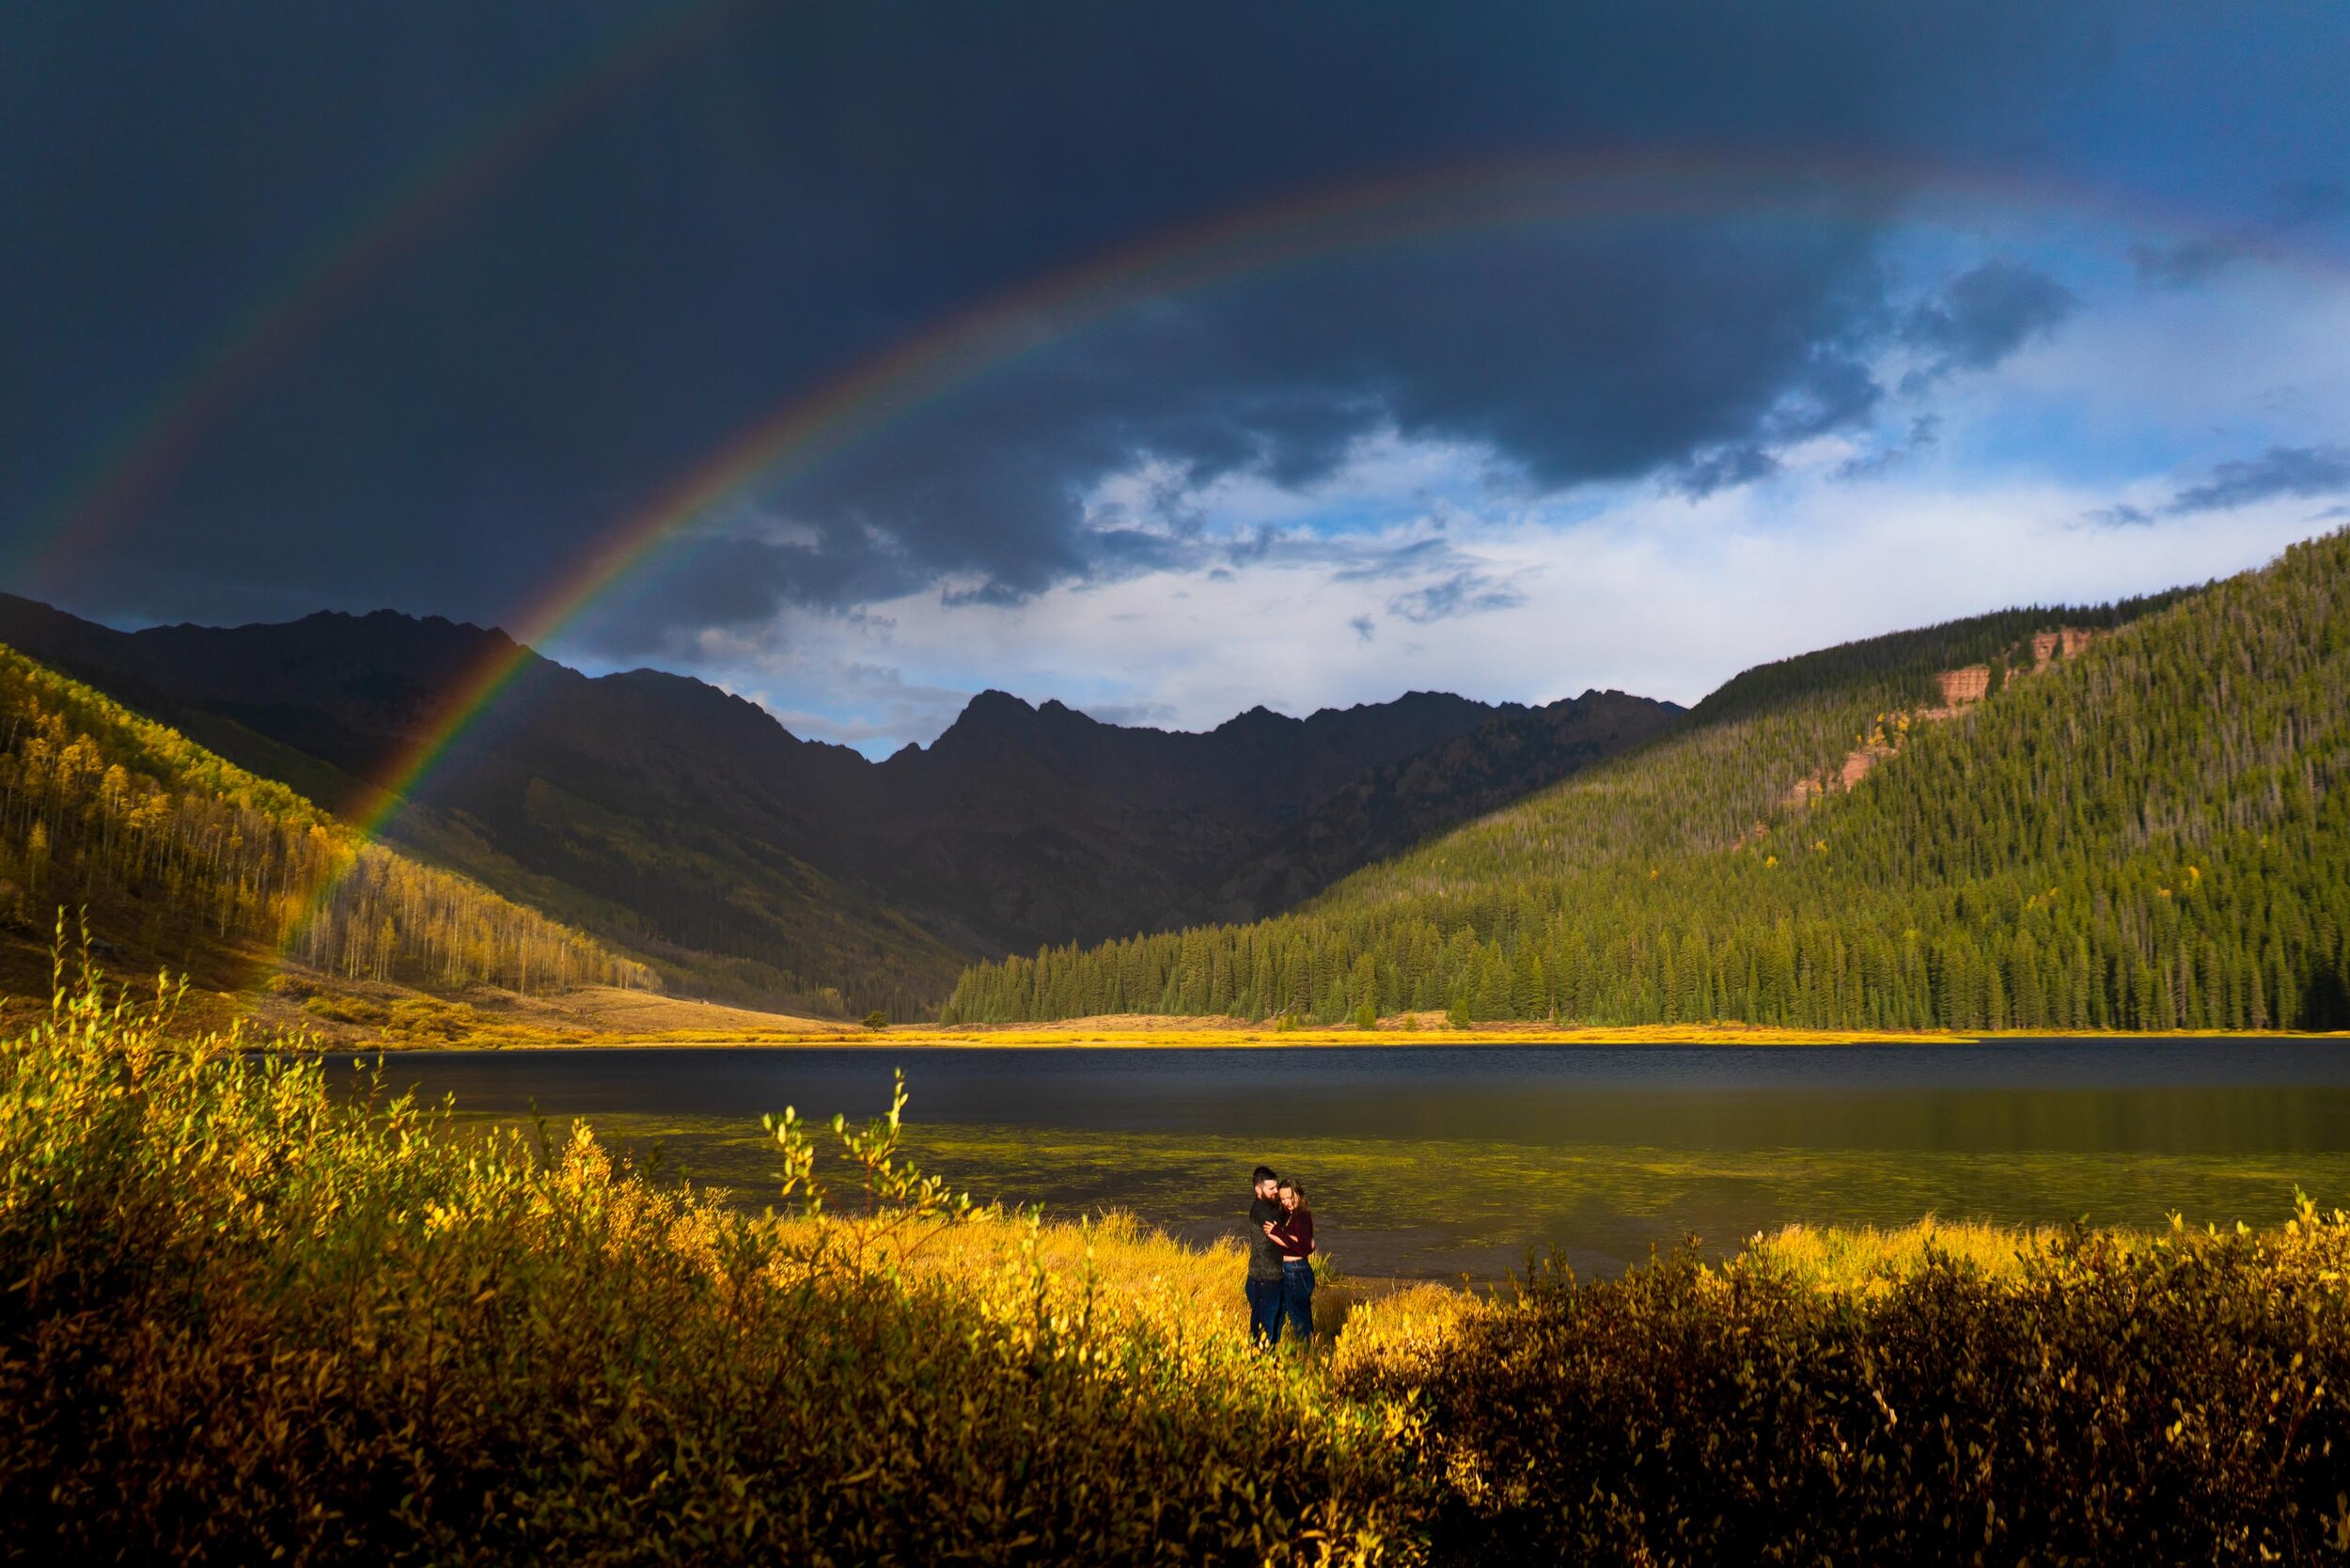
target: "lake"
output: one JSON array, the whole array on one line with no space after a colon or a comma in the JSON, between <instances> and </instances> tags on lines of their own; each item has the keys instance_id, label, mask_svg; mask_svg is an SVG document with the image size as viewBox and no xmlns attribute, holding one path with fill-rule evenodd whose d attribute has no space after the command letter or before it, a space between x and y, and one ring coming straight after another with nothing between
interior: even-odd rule
<instances>
[{"instance_id":1,"label":"lake","mask_svg":"<svg viewBox=\"0 0 2350 1568\"><path fill-rule=\"evenodd\" d=\"M1236 1231L1250 1168L1261 1160L1308 1183L1326 1248L1348 1273L1492 1278L1552 1247L1580 1270L1611 1270L1692 1234L1719 1247L1785 1222L1900 1224L1920 1216L2157 1226L2173 1208L2194 1220L2273 1225L2287 1216L2296 1184L2325 1206L2350 1205L2350 1044L2324 1041L2112 1039L1970 1044L1326 1047L1281 1049L757 1048L402 1052L384 1058L388 1082L433 1101L451 1095L467 1124L581 1118L659 1175L728 1187L751 1205L774 1200L776 1167L758 1119L789 1104L821 1123L840 1110L858 1122L886 1109L892 1066L908 1074L910 1151L962 1188L1068 1215L1115 1206L1194 1239Z\"/></svg>"}]
</instances>

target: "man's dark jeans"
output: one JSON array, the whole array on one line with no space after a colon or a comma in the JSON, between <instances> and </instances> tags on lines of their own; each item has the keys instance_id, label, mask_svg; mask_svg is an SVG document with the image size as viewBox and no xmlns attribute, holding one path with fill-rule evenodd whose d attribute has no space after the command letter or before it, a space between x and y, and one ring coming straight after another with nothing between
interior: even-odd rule
<instances>
[{"instance_id":1,"label":"man's dark jeans","mask_svg":"<svg viewBox=\"0 0 2350 1568\"><path fill-rule=\"evenodd\" d=\"M1251 1341L1270 1346L1277 1343L1282 1327L1285 1284L1283 1279L1261 1279L1251 1277L1246 1279L1245 1285L1249 1312Z\"/></svg>"}]
</instances>

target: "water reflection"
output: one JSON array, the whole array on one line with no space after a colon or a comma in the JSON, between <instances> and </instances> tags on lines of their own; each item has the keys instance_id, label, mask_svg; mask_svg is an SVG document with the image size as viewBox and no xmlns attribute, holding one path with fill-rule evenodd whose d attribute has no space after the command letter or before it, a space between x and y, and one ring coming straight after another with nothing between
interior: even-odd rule
<instances>
[{"instance_id":1,"label":"water reflection","mask_svg":"<svg viewBox=\"0 0 2350 1568\"><path fill-rule=\"evenodd\" d=\"M387 1058L388 1080L433 1099L452 1094L469 1123L583 1117L640 1158L659 1149L663 1170L764 1202L775 1180L757 1116L784 1105L862 1118L885 1105L892 1066L906 1068L917 1154L978 1192L1068 1212L1115 1205L1195 1237L1230 1228L1248 1167L1262 1159L1312 1180L1320 1220L1345 1267L1378 1274L1494 1274L1553 1244L1580 1267L1610 1267L1692 1232L1718 1243L1787 1221L1900 1223L1927 1212L2013 1221L2157 1224L2171 1208L2203 1218L2275 1221L2298 1184L2324 1202L2350 1202L2350 1048L2328 1042L2105 1041L1959 1046L1756 1047L1476 1047L1272 1050L738 1049L411 1053Z\"/></svg>"}]
</instances>

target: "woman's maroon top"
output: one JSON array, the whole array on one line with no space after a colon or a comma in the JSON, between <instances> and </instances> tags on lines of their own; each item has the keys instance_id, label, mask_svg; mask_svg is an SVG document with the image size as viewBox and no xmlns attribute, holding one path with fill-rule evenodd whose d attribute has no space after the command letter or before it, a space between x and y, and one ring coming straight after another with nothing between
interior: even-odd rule
<instances>
[{"instance_id":1,"label":"woman's maroon top","mask_svg":"<svg viewBox=\"0 0 2350 1568\"><path fill-rule=\"evenodd\" d=\"M1291 1258L1310 1256L1314 1248L1312 1217L1309 1212L1291 1212L1275 1227L1270 1238L1284 1255Z\"/></svg>"}]
</instances>

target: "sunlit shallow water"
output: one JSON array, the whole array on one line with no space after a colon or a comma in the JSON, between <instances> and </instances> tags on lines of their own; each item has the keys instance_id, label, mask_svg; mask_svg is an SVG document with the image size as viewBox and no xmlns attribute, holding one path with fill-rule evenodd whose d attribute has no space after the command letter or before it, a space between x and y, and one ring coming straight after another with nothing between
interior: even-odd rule
<instances>
[{"instance_id":1,"label":"sunlit shallow water","mask_svg":"<svg viewBox=\"0 0 2350 1568\"><path fill-rule=\"evenodd\" d=\"M775 1199L776 1167L758 1118L790 1105L822 1122L838 1109L859 1121L886 1107L892 1066L907 1071L911 1152L961 1187L1067 1215L1116 1207L1190 1238L1237 1231L1250 1167L1264 1161L1308 1183L1325 1247L1349 1273L1493 1278L1552 1247L1580 1269L1610 1269L1690 1235L1719 1246L1786 1222L1900 1224L1920 1216L2154 1225L2174 1209L2198 1221L2276 1223L2299 1185L2323 1204L2350 1204L2350 1046L2330 1042L2100 1040L1833 1047L1466 1045L1306 1049L570 1049L401 1053L385 1058L386 1083L433 1101L451 1095L467 1125L581 1118L661 1177L726 1187L754 1206Z\"/></svg>"}]
</instances>

